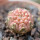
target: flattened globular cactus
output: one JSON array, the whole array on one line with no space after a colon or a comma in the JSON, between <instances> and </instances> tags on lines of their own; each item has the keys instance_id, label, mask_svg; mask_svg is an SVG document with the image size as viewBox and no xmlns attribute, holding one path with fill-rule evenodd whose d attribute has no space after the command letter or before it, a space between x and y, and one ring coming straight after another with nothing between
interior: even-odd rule
<instances>
[{"instance_id":1,"label":"flattened globular cactus","mask_svg":"<svg viewBox=\"0 0 40 40\"><path fill-rule=\"evenodd\" d=\"M23 34L28 32L32 29L34 22L32 14L31 15L29 11L25 9L17 8L17 9L10 11L8 14L6 22L8 26L10 29L11 31L12 29L15 33L19 33Z\"/></svg>"}]
</instances>

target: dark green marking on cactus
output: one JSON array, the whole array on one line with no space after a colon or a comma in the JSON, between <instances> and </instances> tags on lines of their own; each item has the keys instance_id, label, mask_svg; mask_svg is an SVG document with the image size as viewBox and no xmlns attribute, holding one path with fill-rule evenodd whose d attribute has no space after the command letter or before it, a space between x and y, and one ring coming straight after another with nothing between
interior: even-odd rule
<instances>
[{"instance_id":1,"label":"dark green marking on cactus","mask_svg":"<svg viewBox=\"0 0 40 40\"><path fill-rule=\"evenodd\" d=\"M16 25L15 22L11 27L11 29L15 29Z\"/></svg>"},{"instance_id":2,"label":"dark green marking on cactus","mask_svg":"<svg viewBox=\"0 0 40 40\"><path fill-rule=\"evenodd\" d=\"M15 23L9 28L12 30L16 33L16 23Z\"/></svg>"},{"instance_id":3,"label":"dark green marking on cactus","mask_svg":"<svg viewBox=\"0 0 40 40\"><path fill-rule=\"evenodd\" d=\"M32 30L33 26L33 25L30 21L30 27Z\"/></svg>"},{"instance_id":4,"label":"dark green marking on cactus","mask_svg":"<svg viewBox=\"0 0 40 40\"><path fill-rule=\"evenodd\" d=\"M7 21L8 23L11 18L10 16L8 19L7 17Z\"/></svg>"},{"instance_id":5,"label":"dark green marking on cactus","mask_svg":"<svg viewBox=\"0 0 40 40\"><path fill-rule=\"evenodd\" d=\"M8 24L9 20L9 18L7 18L6 22L5 20L6 24Z\"/></svg>"},{"instance_id":6,"label":"dark green marking on cactus","mask_svg":"<svg viewBox=\"0 0 40 40\"><path fill-rule=\"evenodd\" d=\"M19 31L23 33L26 32L25 28L23 26L22 29Z\"/></svg>"},{"instance_id":7,"label":"dark green marking on cactus","mask_svg":"<svg viewBox=\"0 0 40 40\"><path fill-rule=\"evenodd\" d=\"M7 18L7 22L8 21L11 19Z\"/></svg>"}]
</instances>

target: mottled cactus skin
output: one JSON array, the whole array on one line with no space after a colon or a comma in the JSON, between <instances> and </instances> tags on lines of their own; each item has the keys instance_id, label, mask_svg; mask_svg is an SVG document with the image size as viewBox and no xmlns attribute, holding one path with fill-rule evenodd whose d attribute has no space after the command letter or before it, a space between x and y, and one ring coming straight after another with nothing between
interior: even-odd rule
<instances>
[{"instance_id":1,"label":"mottled cactus skin","mask_svg":"<svg viewBox=\"0 0 40 40\"><path fill-rule=\"evenodd\" d=\"M15 33L24 34L30 31L31 31L31 30L33 27L34 22L33 17L32 13L31 15L29 11L25 9L18 8L9 12L7 17L6 24L8 25L8 29L9 27L11 31L12 29Z\"/></svg>"}]
</instances>

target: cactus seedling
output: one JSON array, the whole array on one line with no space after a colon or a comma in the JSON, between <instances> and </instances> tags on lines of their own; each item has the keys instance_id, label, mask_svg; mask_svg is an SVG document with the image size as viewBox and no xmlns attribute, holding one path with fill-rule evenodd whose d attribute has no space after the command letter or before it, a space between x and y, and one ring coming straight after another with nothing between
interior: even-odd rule
<instances>
[{"instance_id":1,"label":"cactus seedling","mask_svg":"<svg viewBox=\"0 0 40 40\"><path fill-rule=\"evenodd\" d=\"M8 13L7 20L6 19L8 27L13 30L15 30L15 33L19 33L23 34L28 32L31 31L32 27L34 23L34 22L32 14L31 15L29 11L25 9L18 8L14 10L12 10L12 11ZM31 23L31 24L30 25L30 23ZM32 25L32 26L31 27L31 25Z\"/></svg>"}]
</instances>

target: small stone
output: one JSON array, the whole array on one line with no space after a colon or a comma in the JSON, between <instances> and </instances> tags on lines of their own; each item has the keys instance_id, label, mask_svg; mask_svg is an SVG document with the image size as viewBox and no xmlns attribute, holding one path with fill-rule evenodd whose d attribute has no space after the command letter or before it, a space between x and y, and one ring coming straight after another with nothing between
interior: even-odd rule
<instances>
[{"instance_id":1,"label":"small stone","mask_svg":"<svg viewBox=\"0 0 40 40\"><path fill-rule=\"evenodd\" d=\"M14 36L15 40L17 37L15 34Z\"/></svg>"},{"instance_id":2,"label":"small stone","mask_svg":"<svg viewBox=\"0 0 40 40\"><path fill-rule=\"evenodd\" d=\"M11 37L10 36L10 40L17 40L15 38Z\"/></svg>"},{"instance_id":3,"label":"small stone","mask_svg":"<svg viewBox=\"0 0 40 40\"><path fill-rule=\"evenodd\" d=\"M3 37L3 40L9 40L9 37Z\"/></svg>"},{"instance_id":4,"label":"small stone","mask_svg":"<svg viewBox=\"0 0 40 40\"><path fill-rule=\"evenodd\" d=\"M38 26L38 30L40 33L40 26Z\"/></svg>"},{"instance_id":5,"label":"small stone","mask_svg":"<svg viewBox=\"0 0 40 40\"><path fill-rule=\"evenodd\" d=\"M0 40L2 40L2 32L0 30Z\"/></svg>"},{"instance_id":6,"label":"small stone","mask_svg":"<svg viewBox=\"0 0 40 40\"><path fill-rule=\"evenodd\" d=\"M31 10L32 13L35 17L38 13L38 8L33 7Z\"/></svg>"},{"instance_id":7,"label":"small stone","mask_svg":"<svg viewBox=\"0 0 40 40\"><path fill-rule=\"evenodd\" d=\"M32 28L31 35L31 36L35 34L36 30L36 28L34 28L33 30Z\"/></svg>"},{"instance_id":8,"label":"small stone","mask_svg":"<svg viewBox=\"0 0 40 40\"><path fill-rule=\"evenodd\" d=\"M40 40L40 38L35 38L35 40Z\"/></svg>"},{"instance_id":9,"label":"small stone","mask_svg":"<svg viewBox=\"0 0 40 40\"><path fill-rule=\"evenodd\" d=\"M2 40L1 36L0 39L1 40Z\"/></svg>"},{"instance_id":10,"label":"small stone","mask_svg":"<svg viewBox=\"0 0 40 40\"><path fill-rule=\"evenodd\" d=\"M37 31L34 36L35 38L39 37L39 33Z\"/></svg>"},{"instance_id":11,"label":"small stone","mask_svg":"<svg viewBox=\"0 0 40 40\"><path fill-rule=\"evenodd\" d=\"M9 32L9 30L4 31L7 32Z\"/></svg>"},{"instance_id":12,"label":"small stone","mask_svg":"<svg viewBox=\"0 0 40 40\"><path fill-rule=\"evenodd\" d=\"M0 37L2 37L2 32L0 30Z\"/></svg>"},{"instance_id":13,"label":"small stone","mask_svg":"<svg viewBox=\"0 0 40 40\"><path fill-rule=\"evenodd\" d=\"M23 40L23 38L19 37L19 40Z\"/></svg>"},{"instance_id":14,"label":"small stone","mask_svg":"<svg viewBox=\"0 0 40 40\"><path fill-rule=\"evenodd\" d=\"M39 25L40 25L40 21L36 23L38 24Z\"/></svg>"},{"instance_id":15,"label":"small stone","mask_svg":"<svg viewBox=\"0 0 40 40\"><path fill-rule=\"evenodd\" d=\"M5 26L4 23L0 22L0 27L2 30Z\"/></svg>"},{"instance_id":16,"label":"small stone","mask_svg":"<svg viewBox=\"0 0 40 40\"><path fill-rule=\"evenodd\" d=\"M30 36L28 36L28 40L34 40L34 38Z\"/></svg>"},{"instance_id":17,"label":"small stone","mask_svg":"<svg viewBox=\"0 0 40 40\"><path fill-rule=\"evenodd\" d=\"M40 21L38 22L36 23L38 24L36 24L38 28L39 33L40 31Z\"/></svg>"}]
</instances>

